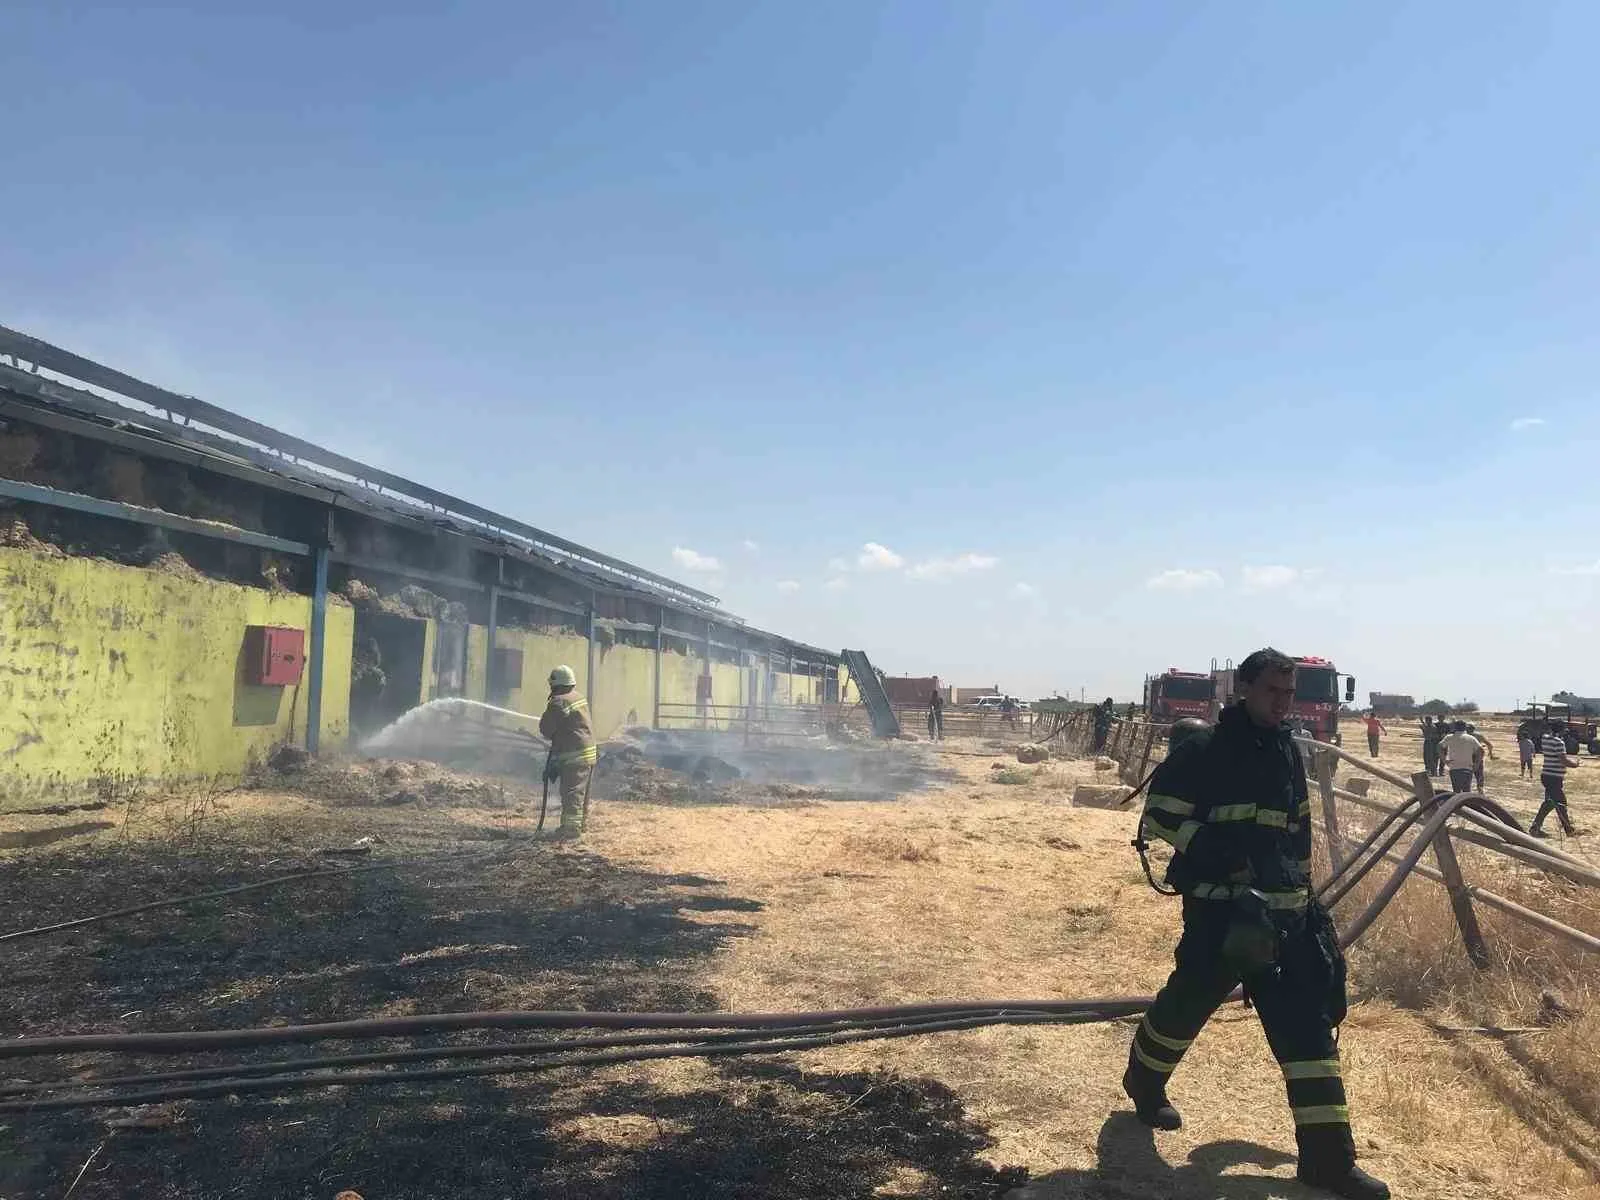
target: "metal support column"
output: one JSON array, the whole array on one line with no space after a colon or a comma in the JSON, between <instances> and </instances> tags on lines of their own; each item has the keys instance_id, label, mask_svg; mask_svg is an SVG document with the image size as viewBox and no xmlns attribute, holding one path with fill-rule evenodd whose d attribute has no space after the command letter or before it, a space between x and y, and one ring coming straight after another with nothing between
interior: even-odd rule
<instances>
[{"instance_id":1,"label":"metal support column","mask_svg":"<svg viewBox=\"0 0 1600 1200\"><path fill-rule=\"evenodd\" d=\"M661 718L663 629L665 619L665 609L658 609L658 619L655 632L654 675L654 706L652 727L659 729Z\"/></svg>"},{"instance_id":2,"label":"metal support column","mask_svg":"<svg viewBox=\"0 0 1600 1200\"><path fill-rule=\"evenodd\" d=\"M314 754L319 751L321 718L323 673L325 654L328 574L330 551L327 545L316 547L314 554L314 580L308 661L307 718L305 745L307 751Z\"/></svg>"},{"instance_id":3,"label":"metal support column","mask_svg":"<svg viewBox=\"0 0 1600 1200\"><path fill-rule=\"evenodd\" d=\"M591 722L595 721L597 687L596 672L595 610L596 596L591 592L586 611L586 635L587 643L586 686Z\"/></svg>"},{"instance_id":4,"label":"metal support column","mask_svg":"<svg viewBox=\"0 0 1600 1200\"><path fill-rule=\"evenodd\" d=\"M490 704L498 704L495 673L498 618L499 588L492 584L489 589L486 646L484 670L484 700Z\"/></svg>"},{"instance_id":5,"label":"metal support column","mask_svg":"<svg viewBox=\"0 0 1600 1200\"><path fill-rule=\"evenodd\" d=\"M712 701L711 643L712 623L707 621L703 652L702 682L697 688L697 694L700 698L700 709L703 730L709 723L710 708Z\"/></svg>"}]
</instances>

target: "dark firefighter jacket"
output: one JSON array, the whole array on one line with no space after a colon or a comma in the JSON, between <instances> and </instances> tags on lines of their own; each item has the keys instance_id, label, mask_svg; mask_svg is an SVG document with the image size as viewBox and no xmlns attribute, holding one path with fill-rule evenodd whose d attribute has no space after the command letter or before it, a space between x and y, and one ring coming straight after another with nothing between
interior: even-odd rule
<instances>
[{"instance_id":1,"label":"dark firefighter jacket","mask_svg":"<svg viewBox=\"0 0 1600 1200\"><path fill-rule=\"evenodd\" d=\"M1144 821L1147 832L1170 843L1176 852L1167 873L1168 881L1186 895L1204 899L1227 899L1249 886L1266 893L1272 908L1301 909L1307 904L1312 842L1309 804L1304 763L1286 728L1266 729L1254 725L1241 704L1225 708L1216 727L1182 742L1153 774Z\"/></svg>"},{"instance_id":2,"label":"dark firefighter jacket","mask_svg":"<svg viewBox=\"0 0 1600 1200\"><path fill-rule=\"evenodd\" d=\"M553 764L561 766L580 764L593 765L597 760L597 750L593 739L587 701L576 691L557 695L552 694L539 724L541 734L549 740Z\"/></svg>"}]
</instances>

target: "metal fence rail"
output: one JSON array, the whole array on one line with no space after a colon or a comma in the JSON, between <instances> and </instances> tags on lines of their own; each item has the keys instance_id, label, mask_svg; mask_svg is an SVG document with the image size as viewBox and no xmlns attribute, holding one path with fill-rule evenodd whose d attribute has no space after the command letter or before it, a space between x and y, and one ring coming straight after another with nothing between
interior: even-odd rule
<instances>
[{"instance_id":1,"label":"metal fence rail","mask_svg":"<svg viewBox=\"0 0 1600 1200\"><path fill-rule=\"evenodd\" d=\"M1026 740L1032 736L1032 723L1029 719L1030 714L1019 714L1009 723L996 711L946 707L943 711L943 729L945 737L968 737L1004 740ZM896 704L893 709L903 728L921 737L927 729L928 711L927 705L909 704Z\"/></svg>"},{"instance_id":2,"label":"metal fence rail","mask_svg":"<svg viewBox=\"0 0 1600 1200\"><path fill-rule=\"evenodd\" d=\"M781 704L727 705L663 702L659 707L657 727L663 730L679 730L714 731L741 735L748 739L758 737L815 737L826 733L830 723L838 724L840 705L797 705Z\"/></svg>"},{"instance_id":3,"label":"metal fence rail","mask_svg":"<svg viewBox=\"0 0 1600 1200\"><path fill-rule=\"evenodd\" d=\"M1481 903L1527 926L1588 951L1600 953L1600 938L1465 879L1455 847L1458 841L1584 887L1600 887L1600 868L1527 834L1505 819L1503 806L1481 793L1436 792L1433 779L1421 771L1408 779L1336 746L1297 736L1309 763L1308 777L1320 800L1316 817L1324 832L1331 876L1322 889L1333 905L1351 893L1356 884L1383 862L1397 867L1367 911L1345 930L1344 940L1357 939L1411 873L1445 887L1464 949L1475 966L1486 969L1492 958L1474 906ZM1096 749L1092 712L1050 715L1042 740L1058 741L1069 754L1104 754L1118 763L1119 778L1136 786L1165 756L1167 726L1114 719L1103 743ZM1358 825L1341 806L1381 818L1360 842L1355 841ZM1334 781L1338 764L1353 768L1358 774L1339 787ZM1374 782L1401 793L1387 802L1370 792ZM1419 861L1431 851L1433 866Z\"/></svg>"}]
</instances>

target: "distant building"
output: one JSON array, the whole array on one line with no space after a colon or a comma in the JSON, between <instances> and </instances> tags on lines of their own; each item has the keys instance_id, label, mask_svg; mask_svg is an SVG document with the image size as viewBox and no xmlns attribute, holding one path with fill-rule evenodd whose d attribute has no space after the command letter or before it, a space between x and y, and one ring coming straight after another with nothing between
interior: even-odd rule
<instances>
[{"instance_id":1,"label":"distant building","mask_svg":"<svg viewBox=\"0 0 1600 1200\"><path fill-rule=\"evenodd\" d=\"M1556 703L1564 703L1570 705L1574 714L1588 716L1600 714L1600 698L1581 696L1569 691L1556 692L1552 697L1552 701Z\"/></svg>"},{"instance_id":2,"label":"distant building","mask_svg":"<svg viewBox=\"0 0 1600 1200\"><path fill-rule=\"evenodd\" d=\"M975 703L981 697L1003 695L997 685L982 687L952 687L950 703L959 705Z\"/></svg>"},{"instance_id":3,"label":"distant building","mask_svg":"<svg viewBox=\"0 0 1600 1200\"><path fill-rule=\"evenodd\" d=\"M1374 713L1380 716L1387 715L1409 715L1416 710L1417 705L1413 696L1404 694L1394 694L1371 692L1369 696L1369 704Z\"/></svg>"},{"instance_id":4,"label":"distant building","mask_svg":"<svg viewBox=\"0 0 1600 1200\"><path fill-rule=\"evenodd\" d=\"M933 690L938 689L945 698L946 702L950 704L950 688L942 686L937 676L925 677L893 677L886 676L883 681L891 703L895 705L926 705Z\"/></svg>"}]
</instances>

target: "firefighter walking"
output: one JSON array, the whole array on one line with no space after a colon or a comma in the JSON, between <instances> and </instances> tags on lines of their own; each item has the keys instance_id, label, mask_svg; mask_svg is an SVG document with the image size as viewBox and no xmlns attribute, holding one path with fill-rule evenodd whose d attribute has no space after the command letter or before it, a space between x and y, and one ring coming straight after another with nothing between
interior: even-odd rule
<instances>
[{"instance_id":1,"label":"firefighter walking","mask_svg":"<svg viewBox=\"0 0 1600 1200\"><path fill-rule=\"evenodd\" d=\"M1175 951L1176 967L1136 1030L1123 1083L1141 1121L1157 1129L1178 1129L1182 1119L1166 1095L1166 1082L1212 1014L1241 981L1255 1007L1286 1084L1299 1153L1299 1180L1355 1200L1385 1200L1389 1187L1357 1167L1335 1031L1346 1013L1344 961L1330 917L1315 899L1311 887L1311 821L1304 761L1284 726L1295 692L1295 662L1276 650L1262 649L1245 658L1237 672L1241 700L1223 711L1219 723L1178 742L1152 777L1143 830L1170 843L1175 850L1166 881L1182 895L1183 933Z\"/></svg>"},{"instance_id":2,"label":"firefighter walking","mask_svg":"<svg viewBox=\"0 0 1600 1200\"><path fill-rule=\"evenodd\" d=\"M562 840L576 839L584 830L588 790L598 753L593 736L587 700L576 691L576 675L570 666L559 665L549 675L550 693L547 707L539 722L540 732L550 743L550 755L546 770L546 782L559 783L561 803L560 829L554 836Z\"/></svg>"}]
</instances>

